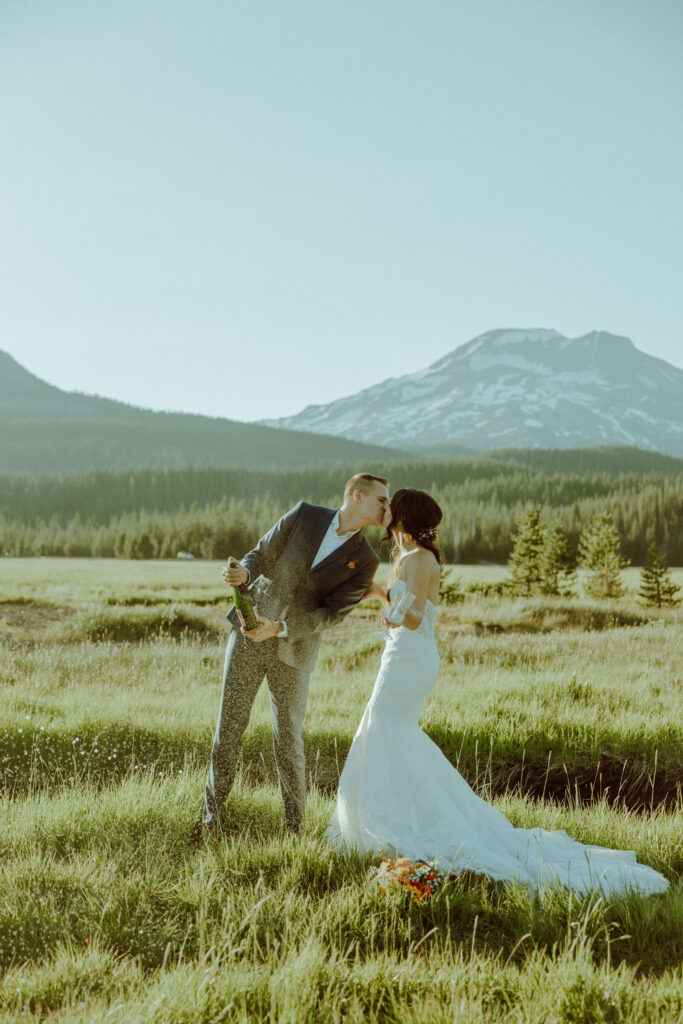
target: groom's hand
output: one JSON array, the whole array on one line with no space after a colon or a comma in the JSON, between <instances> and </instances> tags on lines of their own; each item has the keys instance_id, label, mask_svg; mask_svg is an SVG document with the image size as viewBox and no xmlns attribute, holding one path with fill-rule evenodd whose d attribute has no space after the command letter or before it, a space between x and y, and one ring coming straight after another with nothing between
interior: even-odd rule
<instances>
[{"instance_id":1,"label":"groom's hand","mask_svg":"<svg viewBox=\"0 0 683 1024\"><path fill-rule=\"evenodd\" d=\"M242 625L241 631L244 636L255 642L261 642L276 637L280 631L280 621L274 622L261 617L256 606L254 610L258 621L258 626L249 631L245 630L244 626Z\"/></svg>"},{"instance_id":2,"label":"groom's hand","mask_svg":"<svg viewBox=\"0 0 683 1024\"><path fill-rule=\"evenodd\" d=\"M249 574L245 568L235 559L232 556L228 558L228 563L222 568L222 577L227 584L232 587L238 587L249 581Z\"/></svg>"}]
</instances>

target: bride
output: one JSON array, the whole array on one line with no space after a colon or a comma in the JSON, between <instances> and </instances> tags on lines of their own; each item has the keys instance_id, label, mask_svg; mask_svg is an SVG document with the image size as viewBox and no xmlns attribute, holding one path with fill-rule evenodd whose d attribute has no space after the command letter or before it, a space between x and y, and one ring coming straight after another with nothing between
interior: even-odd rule
<instances>
[{"instance_id":1,"label":"bride","mask_svg":"<svg viewBox=\"0 0 683 1024\"><path fill-rule=\"evenodd\" d=\"M438 867L452 874L465 870L484 873L494 879L518 881L534 890L559 883L578 891L600 890L607 895L633 890L642 893L663 892L670 884L660 873L637 862L634 853L582 844L563 831L515 828L495 807L478 797L418 724L423 702L437 681L439 658L434 634L437 612L440 555L437 545L437 528L443 514L432 497L421 490L405 489L397 491L391 502L393 520L388 532L393 538L392 559L397 560L397 577L388 593L374 583L366 596L379 596L387 606L406 590L414 599L400 624L381 619L388 632L379 672L341 774L336 809L325 834L338 847L436 862Z\"/></svg>"}]
</instances>

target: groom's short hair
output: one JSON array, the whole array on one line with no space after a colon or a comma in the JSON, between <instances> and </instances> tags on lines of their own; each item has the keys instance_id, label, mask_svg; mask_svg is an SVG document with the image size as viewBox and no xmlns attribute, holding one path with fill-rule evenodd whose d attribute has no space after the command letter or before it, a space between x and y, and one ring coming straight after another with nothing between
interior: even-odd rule
<instances>
[{"instance_id":1,"label":"groom's short hair","mask_svg":"<svg viewBox=\"0 0 683 1024\"><path fill-rule=\"evenodd\" d=\"M361 473L353 476L349 479L345 486L344 493L345 498L351 496L355 490L360 490L363 494L367 494L371 490L374 483L379 483L388 487L389 483L387 479L367 473Z\"/></svg>"}]
</instances>

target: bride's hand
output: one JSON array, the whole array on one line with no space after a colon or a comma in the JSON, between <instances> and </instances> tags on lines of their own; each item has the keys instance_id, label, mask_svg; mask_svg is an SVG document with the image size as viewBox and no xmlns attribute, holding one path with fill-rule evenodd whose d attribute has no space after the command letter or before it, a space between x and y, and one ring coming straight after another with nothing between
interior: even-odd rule
<instances>
[{"instance_id":1,"label":"bride's hand","mask_svg":"<svg viewBox=\"0 0 683 1024\"><path fill-rule=\"evenodd\" d=\"M381 624L386 628L392 629L395 628L399 628L400 623L396 623L391 621L384 615L381 620Z\"/></svg>"}]
</instances>

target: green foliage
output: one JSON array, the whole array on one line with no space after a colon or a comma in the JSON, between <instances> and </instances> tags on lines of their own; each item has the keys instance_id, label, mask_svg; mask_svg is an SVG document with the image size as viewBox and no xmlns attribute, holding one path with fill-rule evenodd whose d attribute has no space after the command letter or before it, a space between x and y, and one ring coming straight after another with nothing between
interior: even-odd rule
<instances>
[{"instance_id":1,"label":"green foliage","mask_svg":"<svg viewBox=\"0 0 683 1024\"><path fill-rule=\"evenodd\" d=\"M452 576L444 562L440 564L439 571L440 582L439 587L439 599L441 604L450 606L462 603L465 599L465 591L464 591L461 578L457 576Z\"/></svg>"},{"instance_id":2,"label":"green foliage","mask_svg":"<svg viewBox=\"0 0 683 1024\"><path fill-rule=\"evenodd\" d=\"M557 525L546 526L541 522L541 506L530 506L518 521L517 532L509 561L510 575L506 585L509 592L527 597L537 594L549 596L569 596L576 578L575 560L566 538Z\"/></svg>"},{"instance_id":3,"label":"green foliage","mask_svg":"<svg viewBox=\"0 0 683 1024\"><path fill-rule=\"evenodd\" d=\"M544 547L545 532L541 520L541 506L530 506L518 521L517 532L509 561L510 572L509 587L511 593L518 593L528 597L535 593L541 592L542 586L541 560Z\"/></svg>"},{"instance_id":4,"label":"green foliage","mask_svg":"<svg viewBox=\"0 0 683 1024\"><path fill-rule=\"evenodd\" d=\"M502 462L491 454L445 462L416 461L359 463L296 469L248 469L240 467L156 468L109 472L93 470L65 477L0 477L0 553L12 555L77 555L100 557L142 558L146 552L157 558L174 558L178 550L188 550L198 557L217 558L243 554L279 515L302 498L319 504L338 505L344 481L359 467L388 476L393 487L418 486L433 494L445 513L440 531L442 552L447 562L472 563L482 561L504 564L510 555L515 524L531 502L564 533L570 549L575 552L581 531L592 516L603 510L610 512L622 538L624 556L637 565L645 561L648 546L654 539L671 564L683 564L683 474L677 467L681 461L626 449L606 451L605 456L582 452L559 452L546 470L541 454L520 452ZM369 530L370 540L376 545L380 532Z\"/></svg>"},{"instance_id":5,"label":"green foliage","mask_svg":"<svg viewBox=\"0 0 683 1024\"><path fill-rule=\"evenodd\" d=\"M97 609L83 613L68 621L59 634L61 639L73 641L85 641L139 642L159 637L177 638L195 636L206 638L216 637L216 632L200 617L189 613L172 605L165 609L149 608L108 610Z\"/></svg>"},{"instance_id":6,"label":"green foliage","mask_svg":"<svg viewBox=\"0 0 683 1024\"><path fill-rule=\"evenodd\" d=\"M541 591L544 595L566 597L571 595L577 578L575 555L561 529L557 525L553 524L545 528L544 541L540 559L541 585Z\"/></svg>"},{"instance_id":7,"label":"green foliage","mask_svg":"<svg viewBox=\"0 0 683 1024\"><path fill-rule=\"evenodd\" d=\"M587 595L598 599L617 598L623 596L624 588L621 572L627 563L622 557L620 551L620 538L619 533L609 513L604 511L594 515L582 532L579 543L579 560L591 572L584 585Z\"/></svg>"},{"instance_id":8,"label":"green foliage","mask_svg":"<svg viewBox=\"0 0 683 1024\"><path fill-rule=\"evenodd\" d=\"M607 473L615 477L625 474L649 474L656 473L680 475L683 471L683 459L657 452L626 446L592 446L578 449L501 449L480 454L482 458L490 458L527 467L550 474L559 473L581 476Z\"/></svg>"},{"instance_id":9,"label":"green foliage","mask_svg":"<svg viewBox=\"0 0 683 1024\"><path fill-rule=\"evenodd\" d=\"M663 560L654 540L650 545L648 551L648 561L641 571L641 584L639 592L645 604L661 608L663 605L674 606L680 604L681 598L677 596L682 587L672 582L670 571Z\"/></svg>"}]
</instances>

